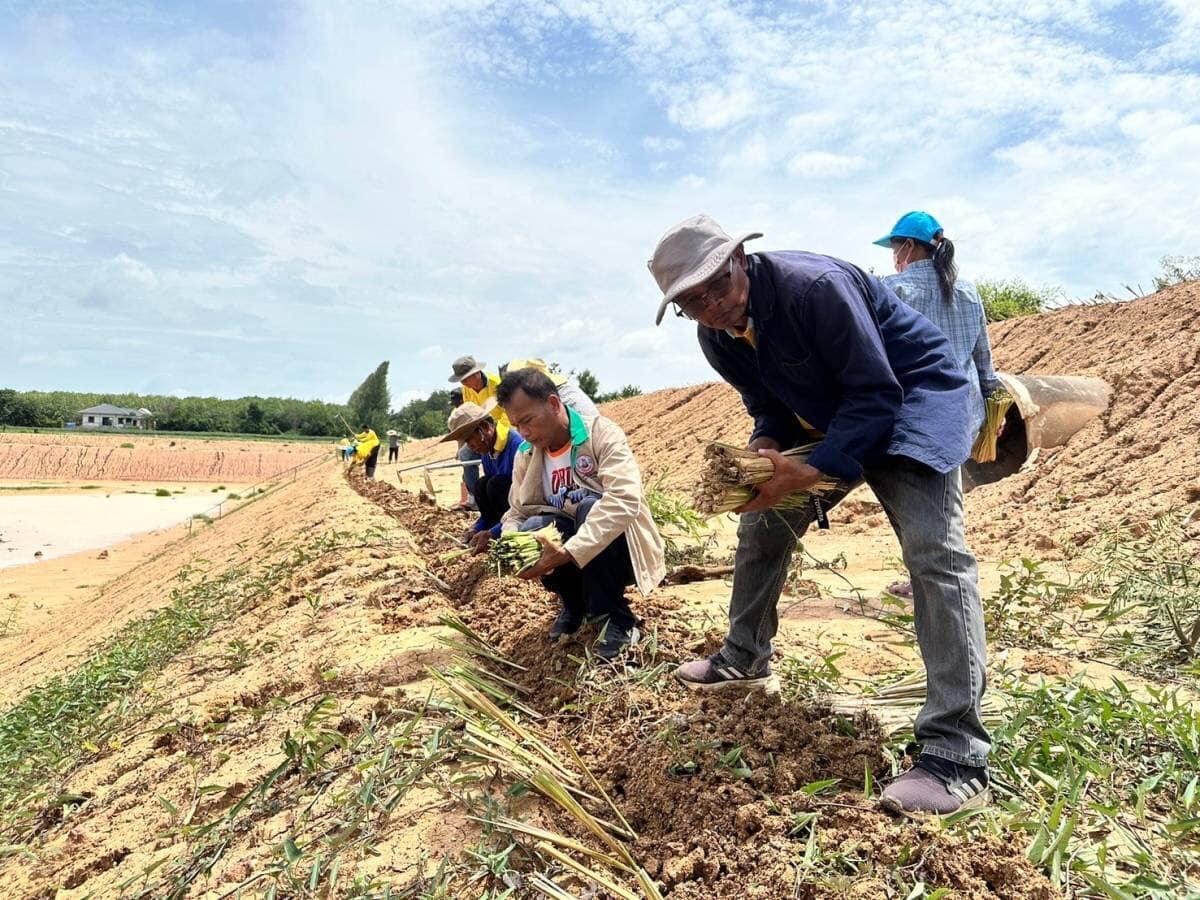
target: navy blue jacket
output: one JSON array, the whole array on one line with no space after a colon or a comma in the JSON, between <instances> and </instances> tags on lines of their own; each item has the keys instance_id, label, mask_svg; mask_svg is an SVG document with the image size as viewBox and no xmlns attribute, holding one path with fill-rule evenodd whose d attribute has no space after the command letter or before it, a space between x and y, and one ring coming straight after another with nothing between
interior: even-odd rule
<instances>
[{"instance_id":1,"label":"navy blue jacket","mask_svg":"<svg viewBox=\"0 0 1200 900\"><path fill-rule=\"evenodd\" d=\"M698 326L698 337L705 356L720 376L738 390L755 423L753 438L769 436L786 448L810 440L796 416L825 435L807 461L822 472L846 481L861 478L863 467L893 454L917 460L944 474L965 462L971 449L969 387L946 338L931 322L899 300L880 280L839 259L803 252L770 252L749 255L749 307L757 348L725 332Z\"/></svg>"}]
</instances>

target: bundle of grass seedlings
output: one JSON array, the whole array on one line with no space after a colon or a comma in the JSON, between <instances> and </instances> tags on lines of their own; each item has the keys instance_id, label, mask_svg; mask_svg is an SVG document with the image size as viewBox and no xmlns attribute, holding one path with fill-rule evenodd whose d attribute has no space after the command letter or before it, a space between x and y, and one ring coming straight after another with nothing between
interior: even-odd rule
<instances>
[{"instance_id":1,"label":"bundle of grass seedlings","mask_svg":"<svg viewBox=\"0 0 1200 900\"><path fill-rule=\"evenodd\" d=\"M693 501L696 511L705 516L712 516L731 511L750 501L754 493L754 486L768 481L774 473L774 462L756 453L719 442L710 442L705 449L705 460ZM785 509L799 508L809 502L812 495L820 496L838 488L837 481L825 480L819 482L807 491L798 492L785 496L775 507ZM805 462L815 443L784 451L783 455Z\"/></svg>"},{"instance_id":2,"label":"bundle of grass seedlings","mask_svg":"<svg viewBox=\"0 0 1200 900\"><path fill-rule=\"evenodd\" d=\"M489 544L488 556L490 561L495 567L498 575L515 575L535 565L542 555L542 545L537 538L542 537L558 545L561 540L560 533L552 524L536 531L522 532L506 532Z\"/></svg>"},{"instance_id":3,"label":"bundle of grass seedlings","mask_svg":"<svg viewBox=\"0 0 1200 900\"><path fill-rule=\"evenodd\" d=\"M995 461L999 432L1008 410L1014 402L1013 397L1004 388L998 388L985 398L985 420L973 446L971 456L977 463L986 463Z\"/></svg>"}]
</instances>

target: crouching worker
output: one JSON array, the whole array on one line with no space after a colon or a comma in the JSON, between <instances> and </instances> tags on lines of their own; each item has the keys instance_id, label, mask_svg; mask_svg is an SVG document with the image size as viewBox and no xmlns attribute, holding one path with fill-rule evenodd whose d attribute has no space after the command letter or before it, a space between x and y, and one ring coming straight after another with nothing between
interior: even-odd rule
<instances>
[{"instance_id":1,"label":"crouching worker","mask_svg":"<svg viewBox=\"0 0 1200 900\"><path fill-rule=\"evenodd\" d=\"M451 412L448 421L449 433L441 442L455 441L465 443L482 462L483 473L474 486L474 497L480 516L463 538L475 554L485 551L492 538L501 535L501 518L509 510L509 497L513 476L513 465L517 449L523 440L520 433L510 428L501 433L492 414L493 400L489 400L486 407L467 402L460 405Z\"/></svg>"},{"instance_id":2,"label":"crouching worker","mask_svg":"<svg viewBox=\"0 0 1200 900\"><path fill-rule=\"evenodd\" d=\"M623 430L604 416L584 417L563 403L551 378L534 368L524 368L507 373L496 394L512 425L526 438L516 452L510 507L503 519L503 531L535 530L553 522L564 539L561 546L544 540L541 559L519 576L527 579L540 578L545 588L559 596L560 608L549 635L552 642L577 631L587 619L601 625L596 656L612 661L638 639L637 622L625 596L625 588L635 584L645 596L665 577L663 544L643 495L640 471Z\"/></svg>"}]
</instances>

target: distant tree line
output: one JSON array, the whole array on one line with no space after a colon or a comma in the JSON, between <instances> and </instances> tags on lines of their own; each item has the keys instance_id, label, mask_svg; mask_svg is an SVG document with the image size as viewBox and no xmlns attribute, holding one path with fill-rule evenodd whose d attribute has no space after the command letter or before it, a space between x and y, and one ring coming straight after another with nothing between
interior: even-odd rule
<instances>
[{"instance_id":1,"label":"distant tree line","mask_svg":"<svg viewBox=\"0 0 1200 900\"><path fill-rule=\"evenodd\" d=\"M346 433L337 416L350 416L347 407L318 401L305 401L287 398L250 396L234 399L223 399L212 397L179 397L125 393L115 394L57 391L47 392L0 389L0 424L19 427L60 428L68 421L74 421L81 410L104 403L131 408L148 408L154 415L157 428L169 431L260 434L288 434L308 436L334 436Z\"/></svg>"},{"instance_id":2,"label":"distant tree line","mask_svg":"<svg viewBox=\"0 0 1200 900\"><path fill-rule=\"evenodd\" d=\"M0 426L59 428L66 422L75 420L81 410L104 403L135 409L146 408L154 414L157 429L166 431L232 433L264 435L345 436L347 424L356 431L366 423L380 435L392 428L407 438L427 438L444 434L452 406L450 390L433 391L427 398L414 400L391 412L387 378L389 362L384 361L355 389L346 405L272 397L247 397L232 399L131 394L109 394L58 391L54 392L0 390ZM577 377L580 387L598 403L640 395L641 390L632 384L611 392L602 392L595 376L585 368Z\"/></svg>"}]
</instances>

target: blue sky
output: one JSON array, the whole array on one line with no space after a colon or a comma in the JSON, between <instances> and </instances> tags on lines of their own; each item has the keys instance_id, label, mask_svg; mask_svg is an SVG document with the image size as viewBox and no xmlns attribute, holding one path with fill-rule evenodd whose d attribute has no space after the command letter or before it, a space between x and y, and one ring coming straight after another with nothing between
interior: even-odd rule
<instances>
[{"instance_id":1,"label":"blue sky","mask_svg":"<svg viewBox=\"0 0 1200 900\"><path fill-rule=\"evenodd\" d=\"M532 354L594 371L608 388L631 382L649 389L711 378L688 327L672 319L653 327L657 290L644 265L660 234L674 222L704 210L732 231L764 231L752 249L812 249L884 271L891 259L871 243L906 209L926 208L942 219L967 277L1018 277L1081 297L1150 282L1163 254L1200 254L1200 5L1188 0L1139 3L1088 0L920 4L618 0L409 0L337 4L248 2L23 4L0 2L0 387L218 394L274 394L342 400L380 359L390 358L394 404L443 386L453 357L470 352L491 364Z\"/></svg>"}]
</instances>

